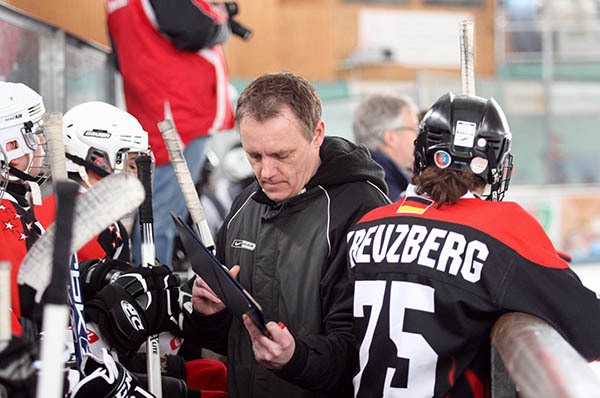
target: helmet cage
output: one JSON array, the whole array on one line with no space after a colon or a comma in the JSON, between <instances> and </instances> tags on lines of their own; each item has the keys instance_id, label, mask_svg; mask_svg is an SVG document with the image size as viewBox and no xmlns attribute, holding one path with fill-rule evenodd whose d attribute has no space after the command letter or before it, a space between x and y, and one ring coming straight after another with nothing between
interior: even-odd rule
<instances>
[{"instance_id":1,"label":"helmet cage","mask_svg":"<svg viewBox=\"0 0 600 398\"><path fill-rule=\"evenodd\" d=\"M30 176L27 180L34 181L40 183L44 181L49 175L50 169L47 159L47 144L43 127L42 120L40 119L34 122L30 121L24 122L22 127L18 128L19 133L14 134L11 138L10 134L3 140L0 149L2 157L0 160L1 164L0 175L4 180L18 181L24 178L11 174L11 170L10 162L23 156L29 155L29 159L27 167L22 172ZM10 151L6 151L6 145L11 142L16 142L16 148ZM41 151L36 150L40 147L42 147ZM37 169L36 173L31 172Z\"/></svg>"}]
</instances>

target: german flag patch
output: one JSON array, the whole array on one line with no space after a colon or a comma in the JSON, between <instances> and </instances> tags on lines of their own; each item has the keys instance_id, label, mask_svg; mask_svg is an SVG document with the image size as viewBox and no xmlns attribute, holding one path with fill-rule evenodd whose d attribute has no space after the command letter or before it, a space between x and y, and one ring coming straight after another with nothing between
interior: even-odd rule
<instances>
[{"instance_id":1,"label":"german flag patch","mask_svg":"<svg viewBox=\"0 0 600 398\"><path fill-rule=\"evenodd\" d=\"M399 213L423 214L434 202L434 201L425 198L419 197L406 197L402 203L401 203L396 212Z\"/></svg>"}]
</instances>

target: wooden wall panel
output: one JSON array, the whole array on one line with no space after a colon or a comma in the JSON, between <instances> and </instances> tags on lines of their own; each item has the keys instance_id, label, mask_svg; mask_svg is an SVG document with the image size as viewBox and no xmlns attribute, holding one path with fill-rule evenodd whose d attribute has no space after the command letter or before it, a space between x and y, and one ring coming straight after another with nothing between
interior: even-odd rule
<instances>
[{"instance_id":1,"label":"wooden wall panel","mask_svg":"<svg viewBox=\"0 0 600 398\"><path fill-rule=\"evenodd\" d=\"M493 0L482 0L483 6L474 8L456 7L435 7L423 5L420 0L411 0L405 5L376 5L338 0L237 0L240 12L236 19L253 30L254 36L247 42L235 37L226 44L225 49L231 76L237 78L253 78L263 73L281 70L290 70L314 80L329 80L348 77L370 79L413 79L417 70L396 65L383 65L357 68L351 71L338 70L338 65L356 48L358 37L358 12L364 7L440 11L468 11L474 14L476 34L476 74L482 76L493 76L495 72ZM5 0L6 3L51 24L58 26L77 36L104 46L109 46L105 23L104 0ZM449 71L458 73L457 68ZM439 69L427 68L432 71Z\"/></svg>"},{"instance_id":2,"label":"wooden wall panel","mask_svg":"<svg viewBox=\"0 0 600 398\"><path fill-rule=\"evenodd\" d=\"M280 15L280 40L279 44L280 54L280 64L282 69L293 71L302 75L308 79L315 80L332 79L335 66L334 48L335 50L333 18L333 7L324 5L315 6L308 2L307 4L287 5L282 7Z\"/></svg>"},{"instance_id":3,"label":"wooden wall panel","mask_svg":"<svg viewBox=\"0 0 600 398\"><path fill-rule=\"evenodd\" d=\"M266 72L284 69L292 70L314 80L329 80L348 77L370 79L414 79L417 70L396 65L383 65L357 68L351 71L338 70L337 66L355 49L358 39L358 12L365 7L435 11L468 11L474 15L476 39L476 74L480 76L493 76L495 72L494 45L494 7L493 0L482 0L482 7L435 7L422 4L420 0L411 0L405 5L388 5L347 2L340 0L261 0L260 8L255 0L239 0L241 8L239 20L254 28L256 33L250 43L240 44L234 40L226 45L231 75L250 78ZM453 72L458 74L458 69L426 68L430 71Z\"/></svg>"},{"instance_id":4,"label":"wooden wall panel","mask_svg":"<svg viewBox=\"0 0 600 398\"><path fill-rule=\"evenodd\" d=\"M227 58L230 75L239 78L252 78L269 71L276 70L279 60L278 46L281 40L277 33L279 28L278 17L279 5L277 0L260 0L260 7L256 0L238 0L239 12L235 19L253 31L253 35L250 40L244 41L238 37L232 37L224 47Z\"/></svg>"},{"instance_id":5,"label":"wooden wall panel","mask_svg":"<svg viewBox=\"0 0 600 398\"><path fill-rule=\"evenodd\" d=\"M109 44L106 27L105 17L104 0L4 0L5 3L21 10L28 14L52 25L59 27L72 34L85 40L93 42L101 46L108 48Z\"/></svg>"}]
</instances>

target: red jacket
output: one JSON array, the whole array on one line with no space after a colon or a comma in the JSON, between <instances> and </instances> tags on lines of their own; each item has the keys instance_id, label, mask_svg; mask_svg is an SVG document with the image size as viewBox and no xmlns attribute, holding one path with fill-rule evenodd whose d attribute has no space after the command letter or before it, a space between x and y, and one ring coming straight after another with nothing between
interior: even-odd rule
<instances>
[{"instance_id":1,"label":"red jacket","mask_svg":"<svg viewBox=\"0 0 600 398\"><path fill-rule=\"evenodd\" d=\"M198 0L131 0L127 1L107 0L106 5L108 28L118 60L123 80L125 98L128 112L135 116L149 134L150 144L158 166L169 162L168 154L156 123L171 117L179 133L184 145L197 137L233 127L233 112L228 90L229 86L225 61L219 42L224 37L223 28L227 29L227 21L212 11L208 3Z\"/></svg>"}]
</instances>

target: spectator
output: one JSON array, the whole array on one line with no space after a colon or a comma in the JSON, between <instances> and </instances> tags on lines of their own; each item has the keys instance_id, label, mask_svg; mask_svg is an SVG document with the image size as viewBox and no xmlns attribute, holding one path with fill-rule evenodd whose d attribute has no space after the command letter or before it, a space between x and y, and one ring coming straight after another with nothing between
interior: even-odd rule
<instances>
[{"instance_id":1,"label":"spectator","mask_svg":"<svg viewBox=\"0 0 600 398\"><path fill-rule=\"evenodd\" d=\"M552 325L588 360L600 358L600 306L595 293L585 288L556 250L538 222L516 203L501 202L508 185L512 169L511 134L504 113L495 100L446 94L434 104L421 123L415 147L414 175L406 196L400 202L371 211L348 233L350 269L355 282L354 311L356 331L362 341L360 349L360 370L354 379L355 397L392 396L428 397L490 397L490 331L498 318L506 312L525 312L543 319ZM485 184L490 186L489 200L483 200Z\"/></svg>"},{"instance_id":2,"label":"spectator","mask_svg":"<svg viewBox=\"0 0 600 398\"><path fill-rule=\"evenodd\" d=\"M217 237L217 255L262 306L272 340L265 337L249 319L235 320L202 280L198 278L193 287L194 312L184 330L186 338L195 339L216 352L228 355L229 397L352 397L352 378L357 366L357 355L351 320L352 289L347 274L345 231L368 210L388 202L382 170L371 160L367 150L338 137L325 137L325 125L321 118L321 103L315 88L304 79L291 73L265 74L252 82L240 96L236 113L242 144L257 178L235 200Z\"/></svg>"},{"instance_id":3,"label":"spectator","mask_svg":"<svg viewBox=\"0 0 600 398\"><path fill-rule=\"evenodd\" d=\"M136 0L124 1L108 0L106 4L108 28L123 79L125 98L128 112L135 116L148 133L151 148L156 158L153 201L156 256L162 264L171 264L176 229L168 212L184 217L187 210L163 141L156 124L165 119L171 119L176 127L185 146L184 154L193 179L198 179L205 155L206 141L208 134L233 127L233 114L228 91L229 87L224 56L220 46L230 37L227 13L223 4L216 6L202 0ZM139 230L134 226L133 233L134 255L139 261Z\"/></svg>"},{"instance_id":4,"label":"spectator","mask_svg":"<svg viewBox=\"0 0 600 398\"><path fill-rule=\"evenodd\" d=\"M417 107L409 97L401 97L385 94L376 94L370 96L358 106L354 116L353 129L356 144L365 144L370 151L372 158L385 170L385 180L388 186L389 196L392 201L397 201L402 196L409 182L413 159L414 140L417 134L419 120Z\"/></svg>"}]
</instances>

